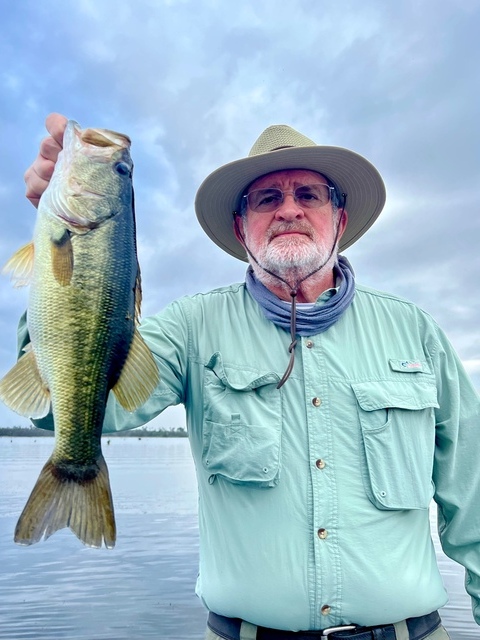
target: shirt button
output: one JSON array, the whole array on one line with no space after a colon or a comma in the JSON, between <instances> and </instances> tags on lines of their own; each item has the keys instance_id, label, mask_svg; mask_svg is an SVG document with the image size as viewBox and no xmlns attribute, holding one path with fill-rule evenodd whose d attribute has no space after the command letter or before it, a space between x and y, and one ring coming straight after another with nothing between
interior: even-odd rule
<instances>
[{"instance_id":1,"label":"shirt button","mask_svg":"<svg viewBox=\"0 0 480 640\"><path fill-rule=\"evenodd\" d=\"M314 344L313 341L309 340L306 343L306 347L309 349L313 348Z\"/></svg>"},{"instance_id":2,"label":"shirt button","mask_svg":"<svg viewBox=\"0 0 480 640\"><path fill-rule=\"evenodd\" d=\"M325 461L322 459L318 459L315 464L318 469L324 469L326 465Z\"/></svg>"},{"instance_id":3,"label":"shirt button","mask_svg":"<svg viewBox=\"0 0 480 640\"><path fill-rule=\"evenodd\" d=\"M321 614L325 616L329 615L331 612L331 606L327 605L323 605L321 608Z\"/></svg>"},{"instance_id":4,"label":"shirt button","mask_svg":"<svg viewBox=\"0 0 480 640\"><path fill-rule=\"evenodd\" d=\"M322 528L319 528L317 532L319 538L322 539L326 539L328 535L328 533L326 529Z\"/></svg>"},{"instance_id":5,"label":"shirt button","mask_svg":"<svg viewBox=\"0 0 480 640\"><path fill-rule=\"evenodd\" d=\"M312 399L312 403L315 407L319 407L321 404L321 399L317 397L315 397Z\"/></svg>"}]
</instances>

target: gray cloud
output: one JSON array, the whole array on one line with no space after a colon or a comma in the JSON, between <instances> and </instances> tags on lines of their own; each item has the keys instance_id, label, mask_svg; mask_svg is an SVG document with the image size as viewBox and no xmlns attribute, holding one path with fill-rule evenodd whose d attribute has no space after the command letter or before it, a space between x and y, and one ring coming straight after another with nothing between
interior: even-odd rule
<instances>
[{"instance_id":1,"label":"gray cloud","mask_svg":"<svg viewBox=\"0 0 480 640\"><path fill-rule=\"evenodd\" d=\"M28 0L4 8L0 30L0 54L4 63L0 78L0 135L2 140L0 198L3 225L0 243L1 264L33 234L34 210L24 198L23 175L44 135L43 120L49 111L59 111L87 126L107 126L129 134L133 141L137 217L144 292L144 313L153 313L176 297L242 279L246 267L220 251L202 232L193 214L193 201L200 182L216 167L246 154L259 133L271 123L289 123L320 143L349 147L371 159L385 177L388 193L387 207L376 225L347 253L361 282L411 299L431 313L444 328L480 387L479 266L478 252L480 187L478 183L480 128L477 121L480 8L475 0L422 0L392 4L380 1L320 3L299 0L293 5L270 0L224 5L213 0L164 2L144 0L130 4L85 0L69 5L56 0L39 3ZM12 290L7 277L0 280L1 323L0 328L0 374L7 370L14 358L15 326L26 300L25 294ZM12 425L22 421L2 408L0 418Z\"/></svg>"}]
</instances>

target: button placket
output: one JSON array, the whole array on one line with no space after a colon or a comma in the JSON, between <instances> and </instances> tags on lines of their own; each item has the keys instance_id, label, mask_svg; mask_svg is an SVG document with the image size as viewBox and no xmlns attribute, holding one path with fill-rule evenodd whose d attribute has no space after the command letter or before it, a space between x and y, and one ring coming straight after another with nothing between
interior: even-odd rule
<instances>
[{"instance_id":1,"label":"button placket","mask_svg":"<svg viewBox=\"0 0 480 640\"><path fill-rule=\"evenodd\" d=\"M335 516L336 490L334 479L328 471L331 463L331 428L329 408L329 388L322 346L322 335L311 337L302 339L302 355L305 386L304 390L310 461L310 478L313 493L310 526L314 567L311 585L315 595L315 612L311 623L319 628L328 627L328 616L332 615L334 608L328 601L332 602L336 595L336 586L338 582L338 545L335 533L336 520ZM322 526L329 523L329 530Z\"/></svg>"}]
</instances>

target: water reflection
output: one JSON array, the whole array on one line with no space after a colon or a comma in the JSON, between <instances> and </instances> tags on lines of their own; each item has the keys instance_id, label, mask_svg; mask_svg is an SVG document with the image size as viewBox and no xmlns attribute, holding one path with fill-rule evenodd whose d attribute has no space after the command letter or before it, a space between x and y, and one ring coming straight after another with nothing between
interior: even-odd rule
<instances>
[{"instance_id":1,"label":"water reflection","mask_svg":"<svg viewBox=\"0 0 480 640\"><path fill-rule=\"evenodd\" d=\"M148 639L193 640L204 638L205 611L193 593L197 573L198 543L196 511L197 497L193 463L186 439L110 439L110 444L104 441L104 452L109 467L115 503L118 533L117 546L113 550L85 548L70 531L60 531L47 541L31 547L19 547L12 542L12 533L19 514L43 464L50 454L54 442L50 439L0 438L2 464L0 478L2 489L0 503L0 621L1 637L10 640L28 639L47 640L54 638L114 640ZM441 613L453 640L472 640L479 637L477 626L473 623L469 599L463 591L463 570L441 554L438 561L452 601Z\"/></svg>"},{"instance_id":2,"label":"water reflection","mask_svg":"<svg viewBox=\"0 0 480 640\"><path fill-rule=\"evenodd\" d=\"M123 640L155 638L190 639L204 638L205 612L194 593L198 562L198 541L196 511L197 498L193 465L186 440L159 440L113 439L103 447L109 468L115 503L118 534L117 545L113 550L85 548L68 529L57 532L51 539L31 547L19 547L12 542L12 534L16 521L40 470L51 451L53 440L1 439L2 467L0 480L3 488L0 506L0 557L3 563L0 578L0 636L9 640L66 638L84 640Z\"/></svg>"}]
</instances>

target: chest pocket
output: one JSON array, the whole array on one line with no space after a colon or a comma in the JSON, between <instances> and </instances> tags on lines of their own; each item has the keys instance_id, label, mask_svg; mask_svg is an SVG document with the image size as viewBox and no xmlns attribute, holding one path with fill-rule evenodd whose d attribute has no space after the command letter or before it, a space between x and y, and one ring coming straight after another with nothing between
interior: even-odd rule
<instances>
[{"instance_id":1,"label":"chest pocket","mask_svg":"<svg viewBox=\"0 0 480 640\"><path fill-rule=\"evenodd\" d=\"M366 467L364 476L366 492L371 502L379 509L390 510L428 509L434 492L432 475L435 440L435 421L434 408L439 406L437 402L436 386L423 382L395 380L391 381L356 383L352 385L357 401Z\"/></svg>"},{"instance_id":2,"label":"chest pocket","mask_svg":"<svg viewBox=\"0 0 480 640\"><path fill-rule=\"evenodd\" d=\"M263 372L247 367L228 366L224 364L220 353L215 353L206 366L204 374L204 417L202 462L205 469L215 476L220 476L233 483L262 487L272 487L277 485L280 467L281 431L282 420L281 403L281 391L275 388L279 380L278 374L271 372Z\"/></svg>"}]
</instances>

